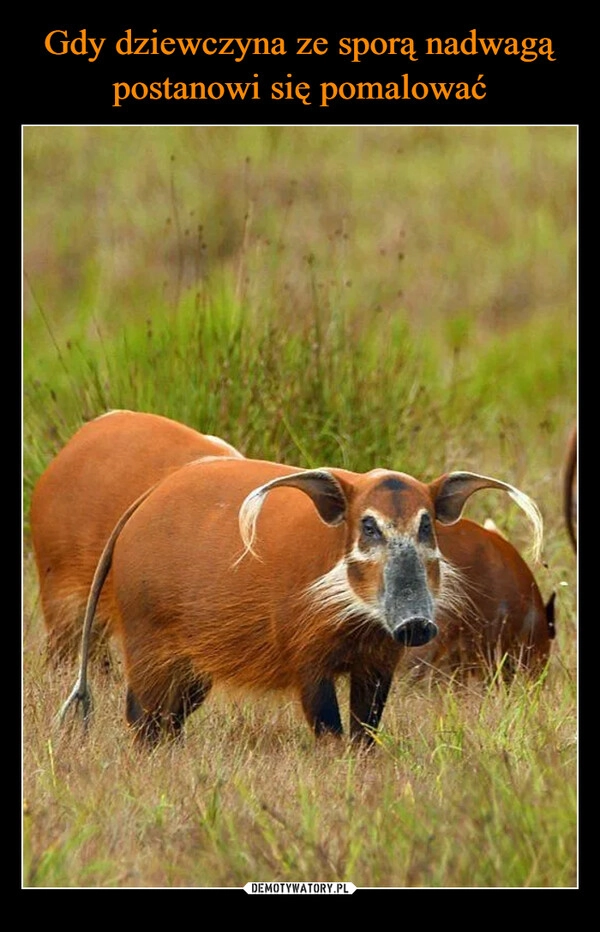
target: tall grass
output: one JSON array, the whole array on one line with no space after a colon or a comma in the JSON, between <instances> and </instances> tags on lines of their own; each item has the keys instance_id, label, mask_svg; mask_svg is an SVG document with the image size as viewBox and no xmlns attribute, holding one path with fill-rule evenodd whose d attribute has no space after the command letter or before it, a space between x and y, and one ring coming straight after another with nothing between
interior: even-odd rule
<instances>
[{"instance_id":1,"label":"tall grass","mask_svg":"<svg viewBox=\"0 0 600 932\"><path fill-rule=\"evenodd\" d=\"M85 128L29 127L24 134L25 247L24 460L24 886L240 886L251 880L350 880L358 886L436 887L571 887L577 884L576 791L576 566L562 523L560 484L565 439L576 408L576 341L574 294L575 136L571 128L442 128ZM189 721L183 743L140 756L123 726L123 678L94 676L96 711L90 732L54 730L53 716L71 688L74 670L50 671L44 664L44 633L29 542L28 509L31 490L41 471L82 422L112 407L156 411L223 437L248 454L307 466L336 465L360 471L386 465L429 480L451 468L471 469L515 483L539 502L546 523L544 564L533 567L545 598L557 590L558 632L548 670L540 683L416 685L398 676L373 753L358 753L343 742L315 744L291 697L259 699L217 693ZM478 520L491 516L525 555L529 540L525 520L508 500L491 490L475 498L467 511Z\"/></svg>"}]
</instances>

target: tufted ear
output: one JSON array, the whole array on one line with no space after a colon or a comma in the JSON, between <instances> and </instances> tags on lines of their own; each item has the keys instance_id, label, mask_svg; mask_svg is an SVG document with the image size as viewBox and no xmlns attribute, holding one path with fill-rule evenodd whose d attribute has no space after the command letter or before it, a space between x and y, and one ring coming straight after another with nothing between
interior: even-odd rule
<instances>
[{"instance_id":1,"label":"tufted ear","mask_svg":"<svg viewBox=\"0 0 600 932\"><path fill-rule=\"evenodd\" d=\"M437 520L444 524L453 524L459 519L467 499L475 492L487 488L494 488L506 491L527 516L533 526L534 538L533 548L536 559L539 558L543 537L543 520L537 504L527 495L511 485L500 480L467 472L455 472L441 476L428 486L434 502Z\"/></svg>"},{"instance_id":2,"label":"tufted ear","mask_svg":"<svg viewBox=\"0 0 600 932\"><path fill-rule=\"evenodd\" d=\"M336 526L346 519L348 505L346 493L341 482L328 470L318 469L298 472L272 480L252 491L246 498L240 507L239 518L240 533L247 552L251 551L255 536L257 520L266 496L274 489L282 487L295 488L303 492L311 498L320 517L327 525Z\"/></svg>"}]
</instances>

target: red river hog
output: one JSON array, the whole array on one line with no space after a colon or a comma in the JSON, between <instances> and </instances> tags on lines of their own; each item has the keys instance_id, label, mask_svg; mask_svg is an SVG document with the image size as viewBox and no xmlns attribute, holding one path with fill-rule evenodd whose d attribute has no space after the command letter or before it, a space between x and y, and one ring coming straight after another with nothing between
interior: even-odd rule
<instances>
[{"instance_id":1,"label":"red river hog","mask_svg":"<svg viewBox=\"0 0 600 932\"><path fill-rule=\"evenodd\" d=\"M84 424L56 456L39 479L32 494L30 518L32 542L39 579L42 608L47 635L48 656L54 663L77 658L85 606L96 566L104 545L121 514L143 492L174 469L196 458L206 456L242 456L232 446L216 437L201 434L185 425L155 414L126 411L113 411ZM93 643L97 649L110 631L113 614L112 584L108 579L98 609Z\"/></svg>"},{"instance_id":2,"label":"red river hog","mask_svg":"<svg viewBox=\"0 0 600 932\"><path fill-rule=\"evenodd\" d=\"M363 474L332 468L306 470L276 463L223 457L186 464L138 499L122 516L108 540L95 575L84 625L86 637L110 566L115 612L114 627L121 643L127 687L126 717L140 739L152 745L163 734L179 734L187 716L203 702L214 683L255 691L291 690L299 699L308 723L316 735L343 732L335 692L335 678L346 673L350 678L350 736L368 742L382 715L392 677L402 654L436 639L439 613L460 611L463 595L461 576L439 547L440 527L457 523L467 499L477 490L492 488L507 491L532 520L536 545L541 545L542 521L536 505L526 494L499 480L467 472L448 473L427 484L402 473L379 469ZM62 718L73 702L89 709L85 639L79 678L62 711Z\"/></svg>"}]
</instances>

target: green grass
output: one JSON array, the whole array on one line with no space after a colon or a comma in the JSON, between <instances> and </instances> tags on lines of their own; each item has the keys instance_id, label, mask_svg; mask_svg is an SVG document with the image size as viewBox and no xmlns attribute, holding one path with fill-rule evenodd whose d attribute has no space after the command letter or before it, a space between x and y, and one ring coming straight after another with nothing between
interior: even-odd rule
<instances>
[{"instance_id":1,"label":"green grass","mask_svg":"<svg viewBox=\"0 0 600 932\"><path fill-rule=\"evenodd\" d=\"M566 440L576 409L575 209L575 130L568 127L289 127L27 127L24 132L24 452L24 886L47 887L241 886L251 880L348 880L359 886L438 887L572 887L577 885L577 729L576 565L563 525L560 482ZM44 634L29 540L28 511L31 490L41 471L82 422L114 407L162 413L225 438L247 454L306 466L335 465L361 471L385 465L429 481L448 469L469 469L509 481L537 499L547 527L543 563L533 567L544 598L557 591L557 636L546 677L540 684L419 686L397 677L374 752L360 755L344 742L315 744L292 699L215 695L188 722L184 743L141 756L131 745L123 720L123 679L93 676L96 712L90 732L54 730L53 717L71 689L74 671L53 672L44 665ZM526 556L529 539L525 518L507 499L492 490L475 497L467 512L478 520L492 516Z\"/></svg>"}]
</instances>

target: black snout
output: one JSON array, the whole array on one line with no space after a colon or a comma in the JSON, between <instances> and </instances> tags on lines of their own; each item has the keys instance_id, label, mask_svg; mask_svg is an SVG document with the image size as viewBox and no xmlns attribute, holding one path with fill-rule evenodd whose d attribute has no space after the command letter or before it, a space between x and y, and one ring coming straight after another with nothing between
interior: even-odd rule
<instances>
[{"instance_id":1,"label":"black snout","mask_svg":"<svg viewBox=\"0 0 600 932\"><path fill-rule=\"evenodd\" d=\"M389 547L389 555L384 572L384 611L387 627L395 641L408 647L418 647L426 644L437 635L438 629L433 619L435 612L434 596L430 589L425 565L421 556L415 545L410 540L398 539Z\"/></svg>"},{"instance_id":2,"label":"black snout","mask_svg":"<svg viewBox=\"0 0 600 932\"><path fill-rule=\"evenodd\" d=\"M438 626L428 618L416 616L408 619L400 624L394 631L393 636L396 641L408 647L418 647L426 644L438 635Z\"/></svg>"}]
</instances>

